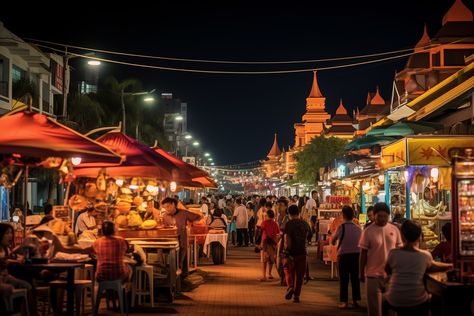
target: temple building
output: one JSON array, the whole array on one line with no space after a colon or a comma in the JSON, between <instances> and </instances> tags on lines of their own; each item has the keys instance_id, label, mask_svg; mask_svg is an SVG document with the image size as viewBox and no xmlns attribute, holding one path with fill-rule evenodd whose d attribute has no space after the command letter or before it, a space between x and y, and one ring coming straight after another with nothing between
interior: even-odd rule
<instances>
[{"instance_id":1,"label":"temple building","mask_svg":"<svg viewBox=\"0 0 474 316\"><path fill-rule=\"evenodd\" d=\"M294 124L295 132L295 141L294 150L301 150L306 144L310 143L313 138L321 135L325 129L325 125L330 116L325 109L325 103L326 99L322 94L319 88L316 71L314 71L312 88L310 94L306 100L306 111L302 118L302 122Z\"/></svg>"},{"instance_id":2,"label":"temple building","mask_svg":"<svg viewBox=\"0 0 474 316\"><path fill-rule=\"evenodd\" d=\"M284 169L284 164L283 166L282 161L285 157L285 153L280 150L277 139L277 134L275 133L274 137L274 141L272 147L267 155L267 159L262 162L262 166L267 178L279 177Z\"/></svg>"},{"instance_id":3,"label":"temple building","mask_svg":"<svg viewBox=\"0 0 474 316\"><path fill-rule=\"evenodd\" d=\"M378 86L375 93L368 92L367 100L365 107L361 110L358 109L354 111L355 126L356 128L355 134L355 138L365 135L369 127L380 119L388 114L390 110L389 106L380 94Z\"/></svg>"},{"instance_id":4,"label":"temple building","mask_svg":"<svg viewBox=\"0 0 474 316\"><path fill-rule=\"evenodd\" d=\"M413 114L414 110L408 107L407 104L423 94L428 90L449 77L461 69L466 65L464 58L474 53L474 24L472 12L465 6L461 0L455 0L455 2L443 17L441 29L431 38L425 25L423 34L415 47L414 52L409 58L405 68L400 72L395 75L395 79L393 85L393 93L391 105L391 112L387 117L393 121L397 121L405 118Z\"/></svg>"},{"instance_id":5,"label":"temple building","mask_svg":"<svg viewBox=\"0 0 474 316\"><path fill-rule=\"evenodd\" d=\"M349 116L345 107L344 107L341 98L339 106L336 111L335 115L328 119L326 125L327 129L325 129L323 135L330 137L336 137L348 140L352 139L356 130L353 125L353 119Z\"/></svg>"}]
</instances>

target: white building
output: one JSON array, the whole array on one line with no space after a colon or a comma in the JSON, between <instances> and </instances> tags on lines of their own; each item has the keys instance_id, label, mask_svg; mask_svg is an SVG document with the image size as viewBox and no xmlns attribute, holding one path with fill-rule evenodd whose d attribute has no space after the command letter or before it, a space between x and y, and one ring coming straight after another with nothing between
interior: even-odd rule
<instances>
[{"instance_id":1,"label":"white building","mask_svg":"<svg viewBox=\"0 0 474 316\"><path fill-rule=\"evenodd\" d=\"M66 82L66 89L68 87L69 75L69 71L66 71L66 77L67 81L64 80L64 75L63 60L62 56L42 52L35 46L27 43L4 27L3 23L0 20L0 115L27 101L28 95L23 92L32 90L31 94L33 109L39 112L56 117L62 115L63 111L63 86ZM19 83L25 83L32 88L25 88L23 84L21 90ZM15 100L15 95L19 100Z\"/></svg>"}]
</instances>

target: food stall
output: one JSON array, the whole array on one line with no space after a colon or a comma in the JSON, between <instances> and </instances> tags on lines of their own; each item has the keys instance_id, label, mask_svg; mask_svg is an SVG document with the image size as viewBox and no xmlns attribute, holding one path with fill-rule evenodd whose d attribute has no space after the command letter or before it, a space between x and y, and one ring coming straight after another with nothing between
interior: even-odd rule
<instances>
[{"instance_id":1,"label":"food stall","mask_svg":"<svg viewBox=\"0 0 474 316\"><path fill-rule=\"evenodd\" d=\"M449 151L453 148L464 148L473 144L473 136L438 135L430 136L418 135L416 136L408 136L382 148L380 163L384 171L386 196L385 201L390 206L392 219L403 218L415 219L421 223L423 228L424 240L428 249L434 248L442 239L441 228L445 223L451 221L451 203L452 199L451 178L452 169Z\"/></svg>"},{"instance_id":2,"label":"food stall","mask_svg":"<svg viewBox=\"0 0 474 316\"><path fill-rule=\"evenodd\" d=\"M453 223L452 228L452 257L454 270L447 273L437 273L428 275L426 282L427 289L432 295L432 315L472 315L472 304L474 297L474 179L474 147L464 148L459 147L449 149L448 155L453 158L453 162L452 191L453 195L452 206Z\"/></svg>"}]
</instances>

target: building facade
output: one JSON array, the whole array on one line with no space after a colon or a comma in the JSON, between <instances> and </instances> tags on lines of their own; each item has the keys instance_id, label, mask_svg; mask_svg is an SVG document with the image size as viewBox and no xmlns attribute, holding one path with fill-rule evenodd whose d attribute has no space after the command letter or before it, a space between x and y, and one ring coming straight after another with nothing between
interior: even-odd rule
<instances>
[{"instance_id":1,"label":"building facade","mask_svg":"<svg viewBox=\"0 0 474 316\"><path fill-rule=\"evenodd\" d=\"M63 91L68 88L69 72L63 70L63 57L55 54L44 53L34 46L24 41L10 31L0 21L0 114L10 111L11 109L22 105L26 103L31 103L33 110L55 117L63 114Z\"/></svg>"}]
</instances>

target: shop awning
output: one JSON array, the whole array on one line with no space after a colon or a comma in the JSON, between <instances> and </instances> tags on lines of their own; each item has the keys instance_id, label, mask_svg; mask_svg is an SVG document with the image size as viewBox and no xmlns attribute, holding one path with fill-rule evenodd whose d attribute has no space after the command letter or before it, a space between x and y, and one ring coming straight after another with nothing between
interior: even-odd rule
<instances>
[{"instance_id":1,"label":"shop awning","mask_svg":"<svg viewBox=\"0 0 474 316\"><path fill-rule=\"evenodd\" d=\"M25 111L5 115L0 118L0 153L7 154L18 154L24 157L46 158L50 157L73 158L77 157L81 158L83 163L99 162L100 163L120 163L121 157L107 147L59 123L46 115Z\"/></svg>"},{"instance_id":2,"label":"shop awning","mask_svg":"<svg viewBox=\"0 0 474 316\"><path fill-rule=\"evenodd\" d=\"M362 137L361 137L354 140L347 144L345 147L346 150L358 150L368 148L370 148L377 145L382 146L382 145L386 145L396 140L396 138L394 137L383 136L381 135L379 136L367 135Z\"/></svg>"},{"instance_id":3,"label":"shop awning","mask_svg":"<svg viewBox=\"0 0 474 316\"><path fill-rule=\"evenodd\" d=\"M474 135L466 135L462 136L454 135L440 135L432 136L419 135L406 137L389 145L382 147L381 162L384 169L405 166L425 165L440 166L449 166L451 163L451 152L460 149L470 147L474 144Z\"/></svg>"},{"instance_id":4,"label":"shop awning","mask_svg":"<svg viewBox=\"0 0 474 316\"><path fill-rule=\"evenodd\" d=\"M417 121L419 122L407 121L400 121L385 128L382 135L386 136L397 137L401 137L411 135L433 133L438 130L443 129L443 125L437 123L425 122Z\"/></svg>"}]
</instances>

